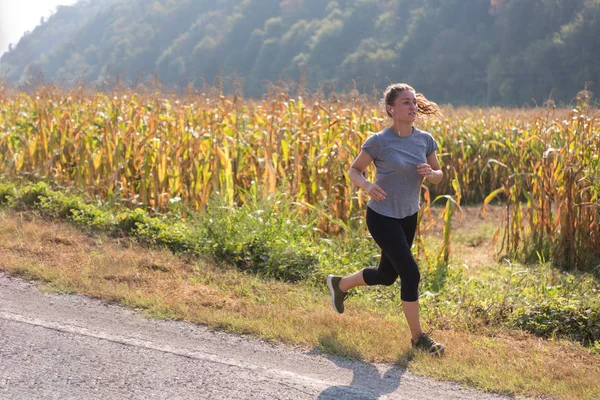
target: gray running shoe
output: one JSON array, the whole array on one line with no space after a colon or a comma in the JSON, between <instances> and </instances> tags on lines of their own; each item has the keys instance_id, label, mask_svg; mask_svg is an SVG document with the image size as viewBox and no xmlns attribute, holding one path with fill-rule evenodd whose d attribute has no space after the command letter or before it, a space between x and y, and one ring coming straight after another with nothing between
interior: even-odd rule
<instances>
[{"instance_id":1,"label":"gray running shoe","mask_svg":"<svg viewBox=\"0 0 600 400\"><path fill-rule=\"evenodd\" d=\"M430 336L432 330L428 331L430 332L425 333L421 333L421 334L415 343L411 338L411 342L413 349L426 352L432 355L442 356L444 352L445 348L443 344L435 342Z\"/></svg>"},{"instance_id":2,"label":"gray running shoe","mask_svg":"<svg viewBox=\"0 0 600 400\"><path fill-rule=\"evenodd\" d=\"M343 292L339 287L339 283L342 278L334 275L329 275L327 279L327 285L331 294L332 304L335 310L340 314L344 312L344 300L347 298L348 294L347 292Z\"/></svg>"}]
</instances>

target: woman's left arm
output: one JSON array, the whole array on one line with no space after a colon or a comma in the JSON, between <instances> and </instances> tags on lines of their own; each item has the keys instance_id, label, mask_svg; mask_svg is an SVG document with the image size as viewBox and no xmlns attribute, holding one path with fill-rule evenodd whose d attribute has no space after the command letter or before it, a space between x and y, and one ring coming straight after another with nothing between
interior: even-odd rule
<instances>
[{"instance_id":1,"label":"woman's left arm","mask_svg":"<svg viewBox=\"0 0 600 400\"><path fill-rule=\"evenodd\" d=\"M443 178L443 171L442 171L437 158L436 152L435 151L427 157L427 164L420 164L418 167L418 173L425 177L434 184L437 184L441 182Z\"/></svg>"}]
</instances>

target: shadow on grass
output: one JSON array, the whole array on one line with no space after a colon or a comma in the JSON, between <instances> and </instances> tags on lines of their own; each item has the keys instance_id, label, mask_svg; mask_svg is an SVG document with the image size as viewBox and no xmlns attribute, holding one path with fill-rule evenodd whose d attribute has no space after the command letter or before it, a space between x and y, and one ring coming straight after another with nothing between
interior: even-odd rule
<instances>
[{"instance_id":1,"label":"shadow on grass","mask_svg":"<svg viewBox=\"0 0 600 400\"><path fill-rule=\"evenodd\" d=\"M347 385L339 385L330 387L321 392L317 398L322 400L329 399L361 399L374 400L395 391L400 387L401 379L405 372L409 362L413 357L413 351L409 349L399 355L396 363L383 372L374 365L363 360L363 356L359 351L340 342L337 338L337 333L319 338L321 350L314 350L313 353L323 355L338 367L351 370L353 374L351 383Z\"/></svg>"}]
</instances>

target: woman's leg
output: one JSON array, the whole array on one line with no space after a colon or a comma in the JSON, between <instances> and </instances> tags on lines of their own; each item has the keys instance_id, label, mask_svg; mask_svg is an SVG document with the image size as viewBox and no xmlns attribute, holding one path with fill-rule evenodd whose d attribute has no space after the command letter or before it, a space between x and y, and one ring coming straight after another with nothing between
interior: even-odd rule
<instances>
[{"instance_id":1,"label":"woman's leg","mask_svg":"<svg viewBox=\"0 0 600 400\"><path fill-rule=\"evenodd\" d=\"M364 269L361 270L352 274L342 278L339 283L339 287L343 292L347 292L351 289L355 287L361 286L365 286L367 285L364 280L363 273Z\"/></svg>"},{"instance_id":2,"label":"woman's leg","mask_svg":"<svg viewBox=\"0 0 600 400\"><path fill-rule=\"evenodd\" d=\"M421 334L422 330L420 323L419 308L419 304L418 300L413 302L403 301L402 306L411 333L412 342L416 342Z\"/></svg>"},{"instance_id":3,"label":"woman's leg","mask_svg":"<svg viewBox=\"0 0 600 400\"><path fill-rule=\"evenodd\" d=\"M391 286L398 279L398 274L392 264L387 257L382 251L378 267L370 267L364 268L357 272L341 279L339 286L342 291L346 292L353 287L379 285Z\"/></svg>"},{"instance_id":4,"label":"woman's leg","mask_svg":"<svg viewBox=\"0 0 600 400\"><path fill-rule=\"evenodd\" d=\"M367 217L368 226L371 234L401 279L401 293L402 305L411 333L412 338L415 342L422 333L419 317L418 287L420 275L417 264L412 255L411 247L416 230L417 214L400 220L382 216L369 209Z\"/></svg>"},{"instance_id":5,"label":"woman's leg","mask_svg":"<svg viewBox=\"0 0 600 400\"><path fill-rule=\"evenodd\" d=\"M403 301L402 305L404 313L411 331L412 340L416 342L422 332L422 329L420 324L419 305L418 300L414 302ZM418 222L418 213L412 216L402 219L401 224L404 230L408 245L412 248Z\"/></svg>"}]
</instances>

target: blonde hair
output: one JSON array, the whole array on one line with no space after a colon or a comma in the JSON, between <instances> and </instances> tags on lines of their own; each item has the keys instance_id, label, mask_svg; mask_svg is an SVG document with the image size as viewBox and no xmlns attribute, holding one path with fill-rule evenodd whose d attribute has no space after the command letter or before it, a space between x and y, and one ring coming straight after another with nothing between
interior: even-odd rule
<instances>
[{"instance_id":1,"label":"blonde hair","mask_svg":"<svg viewBox=\"0 0 600 400\"><path fill-rule=\"evenodd\" d=\"M405 83L396 83L388 86L385 90L381 101L381 105L390 118L391 116L386 106L393 106L396 99L403 91L408 90L415 92L418 108L417 113L427 115L440 114L439 106L435 103L428 100L422 93L418 93L409 85Z\"/></svg>"}]
</instances>

